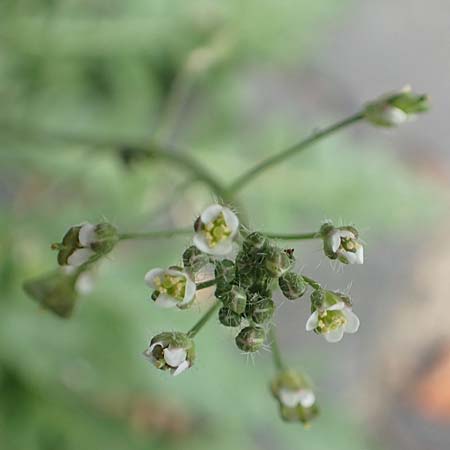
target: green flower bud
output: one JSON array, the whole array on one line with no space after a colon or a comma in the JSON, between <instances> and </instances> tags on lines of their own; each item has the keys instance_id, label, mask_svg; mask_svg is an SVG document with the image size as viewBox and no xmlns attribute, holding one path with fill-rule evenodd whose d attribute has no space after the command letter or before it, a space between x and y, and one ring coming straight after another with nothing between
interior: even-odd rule
<instances>
[{"instance_id":1,"label":"green flower bud","mask_svg":"<svg viewBox=\"0 0 450 450\"><path fill-rule=\"evenodd\" d=\"M236 327L240 325L242 319L240 315L235 313L230 309L226 307L222 307L219 311L218 315L220 323L225 326L228 327Z\"/></svg>"},{"instance_id":2,"label":"green flower bud","mask_svg":"<svg viewBox=\"0 0 450 450\"><path fill-rule=\"evenodd\" d=\"M268 297L263 297L257 294L252 300L251 305L247 309L247 313L256 324L262 324L268 321L272 318L275 308L272 298Z\"/></svg>"},{"instance_id":3,"label":"green flower bud","mask_svg":"<svg viewBox=\"0 0 450 450\"><path fill-rule=\"evenodd\" d=\"M154 337L151 341L148 347L143 353L153 364L157 368L161 370L168 371L174 376L178 375L193 365L195 358L195 347L194 342L186 333L178 332L163 332Z\"/></svg>"},{"instance_id":4,"label":"green flower bud","mask_svg":"<svg viewBox=\"0 0 450 450\"><path fill-rule=\"evenodd\" d=\"M307 285L304 280L301 276L293 272L288 272L279 278L279 286L283 294L286 298L290 300L294 300L299 298L303 296L307 289Z\"/></svg>"},{"instance_id":5,"label":"green flower bud","mask_svg":"<svg viewBox=\"0 0 450 450\"><path fill-rule=\"evenodd\" d=\"M241 350L245 352L255 352L259 350L263 346L265 338L265 332L263 328L254 326L248 326L240 331L240 333L236 336L235 340L237 347Z\"/></svg>"},{"instance_id":6,"label":"green flower bud","mask_svg":"<svg viewBox=\"0 0 450 450\"><path fill-rule=\"evenodd\" d=\"M235 276L236 272L235 269L235 265L233 261L226 259L220 261L216 261L215 266L215 277L217 281L217 284L224 285L229 285L235 280Z\"/></svg>"},{"instance_id":7,"label":"green flower bud","mask_svg":"<svg viewBox=\"0 0 450 450\"><path fill-rule=\"evenodd\" d=\"M366 119L374 125L389 127L395 126L405 122L413 117L418 113L426 112L429 108L429 101L427 95L418 95L413 93L408 86L399 92L385 95L377 100L367 104L364 113Z\"/></svg>"},{"instance_id":8,"label":"green flower bud","mask_svg":"<svg viewBox=\"0 0 450 450\"><path fill-rule=\"evenodd\" d=\"M243 243L243 247L246 252L256 251L261 249L265 246L267 239L262 233L258 232L253 232L246 237Z\"/></svg>"},{"instance_id":9,"label":"green flower bud","mask_svg":"<svg viewBox=\"0 0 450 450\"><path fill-rule=\"evenodd\" d=\"M57 260L59 265L80 266L93 262L109 253L114 247L119 239L117 229L112 225L108 223L102 223L95 225L87 223L79 226L71 227L64 236L61 243L52 244L52 248L58 250Z\"/></svg>"},{"instance_id":10,"label":"green flower bud","mask_svg":"<svg viewBox=\"0 0 450 450\"><path fill-rule=\"evenodd\" d=\"M293 261L293 257L287 252L280 249L276 247L272 247L269 251L266 257L265 262L265 267L269 275L274 278L278 278L287 272L292 267Z\"/></svg>"},{"instance_id":11,"label":"green flower bud","mask_svg":"<svg viewBox=\"0 0 450 450\"><path fill-rule=\"evenodd\" d=\"M319 414L314 393L311 388L309 383L304 375L293 370L283 370L275 377L271 384L271 389L272 393L278 402L280 409L280 414L283 420L290 422L294 422L298 421L306 425Z\"/></svg>"},{"instance_id":12,"label":"green flower bud","mask_svg":"<svg viewBox=\"0 0 450 450\"><path fill-rule=\"evenodd\" d=\"M192 245L185 250L182 256L183 264L184 268L191 273L194 274L198 272L205 266L210 262L210 257L200 251L197 247Z\"/></svg>"},{"instance_id":13,"label":"green flower bud","mask_svg":"<svg viewBox=\"0 0 450 450\"><path fill-rule=\"evenodd\" d=\"M230 290L223 298L224 305L237 314L241 314L245 312L247 301L247 296L245 290L237 286L232 286Z\"/></svg>"},{"instance_id":14,"label":"green flower bud","mask_svg":"<svg viewBox=\"0 0 450 450\"><path fill-rule=\"evenodd\" d=\"M75 286L77 275L69 275L62 272L62 270L57 270L46 275L24 282L23 289L31 298L35 300L44 308L63 318L68 318L72 314L77 296Z\"/></svg>"}]
</instances>

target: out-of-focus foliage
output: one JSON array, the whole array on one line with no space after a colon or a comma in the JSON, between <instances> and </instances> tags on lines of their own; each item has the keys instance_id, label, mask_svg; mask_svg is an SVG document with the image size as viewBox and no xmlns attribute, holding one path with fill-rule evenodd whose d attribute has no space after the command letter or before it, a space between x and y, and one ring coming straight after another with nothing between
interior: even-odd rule
<instances>
[{"instance_id":1,"label":"out-of-focus foliage","mask_svg":"<svg viewBox=\"0 0 450 450\"><path fill-rule=\"evenodd\" d=\"M80 300L72 321L62 321L42 311L19 289L23 280L53 269L57 262L48 245L61 238L67 227L83 220L98 221L104 216L124 230L186 225L212 197L198 184L179 189L187 175L154 160L127 168L117 156L117 147L101 153L85 144L65 144L16 131L22 127L79 133L85 136L132 137L152 136L164 118L176 78L183 74L193 51L200 48L218 49L218 58L192 82L188 115L184 105L174 119L177 140L182 148L189 148L223 179L299 138L312 124L289 123L268 111L259 112L263 122L253 123L244 86L253 80L246 69L261 70L268 66L297 65L320 41L322 24L345 6L342 1L182 1L10 1L0 3L0 447L8 450L193 448L297 448L300 439L304 448L362 449L362 434L341 414L333 415L333 405L322 401L325 414L311 434L281 423L268 389L271 367L260 354L254 367L230 345L231 336L210 326L198 336L198 363L192 371L173 380L154 370L140 355L152 335L167 328L186 330L196 320L198 312L160 312L144 299L149 296L142 279L147 268L178 263L176 249L188 240L120 244L98 271L95 292ZM423 207L419 215L415 207L437 192L416 182L413 176L388 154L352 148L350 142L338 139L263 176L243 195L255 226L286 231L314 225L326 217L385 227L428 218L433 210ZM308 359L309 355L295 355L293 360Z\"/></svg>"}]
</instances>

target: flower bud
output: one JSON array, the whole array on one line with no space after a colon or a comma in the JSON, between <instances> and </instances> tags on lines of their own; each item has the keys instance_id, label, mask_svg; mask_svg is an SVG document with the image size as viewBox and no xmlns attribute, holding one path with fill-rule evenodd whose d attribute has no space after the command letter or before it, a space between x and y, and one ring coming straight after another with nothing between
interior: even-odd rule
<instances>
[{"instance_id":1,"label":"flower bud","mask_svg":"<svg viewBox=\"0 0 450 450\"><path fill-rule=\"evenodd\" d=\"M237 286L232 286L230 290L223 298L224 305L237 314L241 314L245 312L247 301L247 296L245 290Z\"/></svg>"},{"instance_id":2,"label":"flower bud","mask_svg":"<svg viewBox=\"0 0 450 450\"><path fill-rule=\"evenodd\" d=\"M71 227L64 236L61 243L52 244L52 248L58 250L57 260L60 265L67 265L76 267L93 262L111 251L119 240L117 229L112 225L108 223L102 223L95 225L88 223L77 226Z\"/></svg>"},{"instance_id":3,"label":"flower bud","mask_svg":"<svg viewBox=\"0 0 450 450\"><path fill-rule=\"evenodd\" d=\"M151 341L148 347L143 353L154 365L157 369L168 371L174 376L178 375L193 365L195 357L195 348L193 340L189 338L187 334L180 332L163 332L154 337Z\"/></svg>"},{"instance_id":4,"label":"flower bud","mask_svg":"<svg viewBox=\"0 0 450 450\"><path fill-rule=\"evenodd\" d=\"M274 379L271 384L272 393L279 403L280 411L283 420L291 422L298 421L306 425L318 414L318 410L314 393L311 388L305 376L298 372L291 370L282 370Z\"/></svg>"},{"instance_id":5,"label":"flower bud","mask_svg":"<svg viewBox=\"0 0 450 450\"><path fill-rule=\"evenodd\" d=\"M189 246L184 252L182 256L183 264L184 268L191 273L195 274L201 270L205 266L210 262L210 257L204 253L203 253L195 246Z\"/></svg>"},{"instance_id":6,"label":"flower bud","mask_svg":"<svg viewBox=\"0 0 450 450\"><path fill-rule=\"evenodd\" d=\"M363 246L358 237L359 235L357 230L351 226L340 227L336 228L330 223L326 223L321 227L320 232L323 242L324 253L331 259L336 259L345 264L363 264L364 260L364 251Z\"/></svg>"},{"instance_id":7,"label":"flower bud","mask_svg":"<svg viewBox=\"0 0 450 450\"><path fill-rule=\"evenodd\" d=\"M248 235L245 239L243 243L243 247L246 252L256 251L261 249L265 246L267 239L262 233L258 232L252 232L252 233Z\"/></svg>"},{"instance_id":8,"label":"flower bud","mask_svg":"<svg viewBox=\"0 0 450 450\"><path fill-rule=\"evenodd\" d=\"M230 285L234 281L235 277L235 265L233 261L226 259L215 262L215 276L218 285Z\"/></svg>"},{"instance_id":9,"label":"flower bud","mask_svg":"<svg viewBox=\"0 0 450 450\"><path fill-rule=\"evenodd\" d=\"M412 92L408 86L399 92L385 95L373 102L367 104L364 113L367 120L375 125L389 127L395 126L405 122L411 119L418 113L424 112L429 109L429 103L427 95L418 95Z\"/></svg>"},{"instance_id":10,"label":"flower bud","mask_svg":"<svg viewBox=\"0 0 450 450\"><path fill-rule=\"evenodd\" d=\"M248 326L240 331L240 333L236 336L235 340L237 347L241 350L245 352L255 352L259 350L263 346L265 338L265 332L263 328L254 326Z\"/></svg>"},{"instance_id":11,"label":"flower bud","mask_svg":"<svg viewBox=\"0 0 450 450\"><path fill-rule=\"evenodd\" d=\"M264 297L257 294L252 298L251 304L250 304L246 312L256 324L262 324L268 321L272 318L275 308L272 298L268 297Z\"/></svg>"},{"instance_id":12,"label":"flower bud","mask_svg":"<svg viewBox=\"0 0 450 450\"><path fill-rule=\"evenodd\" d=\"M272 247L269 251L266 257L265 262L265 267L269 275L274 278L278 278L288 271L291 267L293 262L293 257L287 252L280 249L276 247Z\"/></svg>"},{"instance_id":13,"label":"flower bud","mask_svg":"<svg viewBox=\"0 0 450 450\"><path fill-rule=\"evenodd\" d=\"M301 276L293 272L288 272L279 278L279 286L283 294L286 298L290 300L294 300L299 298L303 296L307 289L307 285Z\"/></svg>"},{"instance_id":14,"label":"flower bud","mask_svg":"<svg viewBox=\"0 0 450 450\"><path fill-rule=\"evenodd\" d=\"M226 307L222 307L219 311L218 315L220 323L225 326L228 327L236 327L240 325L241 321L242 320L240 315L235 313L230 309Z\"/></svg>"},{"instance_id":15,"label":"flower bud","mask_svg":"<svg viewBox=\"0 0 450 450\"><path fill-rule=\"evenodd\" d=\"M65 318L70 317L73 311L77 295L75 288L77 278L77 274L71 275L66 274L59 269L46 275L24 282L23 287L24 291L32 298L38 302L42 307L51 311L60 317Z\"/></svg>"},{"instance_id":16,"label":"flower bud","mask_svg":"<svg viewBox=\"0 0 450 450\"><path fill-rule=\"evenodd\" d=\"M216 256L221 256L229 254L232 250L233 241L239 230L239 221L235 213L228 208L218 204L214 204L207 208L200 216L194 224L194 229L196 233L193 240L195 246L201 251L208 254Z\"/></svg>"}]
</instances>

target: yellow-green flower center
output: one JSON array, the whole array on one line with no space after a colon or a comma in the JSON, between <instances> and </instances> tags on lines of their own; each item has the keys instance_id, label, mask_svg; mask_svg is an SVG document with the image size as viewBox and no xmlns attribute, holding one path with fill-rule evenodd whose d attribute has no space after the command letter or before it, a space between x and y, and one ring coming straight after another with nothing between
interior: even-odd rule
<instances>
[{"instance_id":1,"label":"yellow-green flower center","mask_svg":"<svg viewBox=\"0 0 450 450\"><path fill-rule=\"evenodd\" d=\"M344 250L355 253L361 246L361 244L354 239L353 238L345 237L346 238L341 238L341 246L342 246Z\"/></svg>"},{"instance_id":2,"label":"yellow-green flower center","mask_svg":"<svg viewBox=\"0 0 450 450\"><path fill-rule=\"evenodd\" d=\"M231 235L231 231L226 222L223 212L221 212L213 221L203 225L203 233L205 236L209 247L212 248L229 237Z\"/></svg>"},{"instance_id":3,"label":"yellow-green flower center","mask_svg":"<svg viewBox=\"0 0 450 450\"><path fill-rule=\"evenodd\" d=\"M319 313L319 319L317 327L317 331L320 333L326 333L340 328L344 326L347 322L346 316L342 311L338 310L328 311L327 310Z\"/></svg>"},{"instance_id":4,"label":"yellow-green flower center","mask_svg":"<svg viewBox=\"0 0 450 450\"><path fill-rule=\"evenodd\" d=\"M162 294L166 294L175 299L181 302L184 298L186 289L186 277L164 274L164 275L155 279L154 283L158 291Z\"/></svg>"}]
</instances>

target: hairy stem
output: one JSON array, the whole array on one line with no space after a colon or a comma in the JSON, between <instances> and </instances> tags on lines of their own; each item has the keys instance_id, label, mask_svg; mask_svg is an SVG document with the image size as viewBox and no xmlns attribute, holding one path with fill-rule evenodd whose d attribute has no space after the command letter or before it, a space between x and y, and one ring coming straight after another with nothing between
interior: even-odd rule
<instances>
[{"instance_id":1,"label":"hairy stem","mask_svg":"<svg viewBox=\"0 0 450 450\"><path fill-rule=\"evenodd\" d=\"M209 320L216 311L221 305L221 301L216 301L209 309L199 320L188 332L187 335L191 338L193 338Z\"/></svg>"},{"instance_id":2,"label":"hairy stem","mask_svg":"<svg viewBox=\"0 0 450 450\"><path fill-rule=\"evenodd\" d=\"M364 118L364 114L360 112L345 119L320 131L316 132L309 137L278 153L269 157L261 162L238 177L231 185L228 190L229 194L236 193L255 178L267 170L296 154L325 137L337 131L362 120Z\"/></svg>"},{"instance_id":3,"label":"hairy stem","mask_svg":"<svg viewBox=\"0 0 450 450\"><path fill-rule=\"evenodd\" d=\"M302 275L303 280L308 284L314 289L321 289L321 285L316 281L311 278L308 277L304 275Z\"/></svg>"},{"instance_id":4,"label":"hairy stem","mask_svg":"<svg viewBox=\"0 0 450 450\"><path fill-rule=\"evenodd\" d=\"M119 240L146 239L169 238L176 235L181 235L190 234L193 232L192 227L187 228L168 230L163 230L144 232L139 232L125 233L119 234Z\"/></svg>"},{"instance_id":5,"label":"hairy stem","mask_svg":"<svg viewBox=\"0 0 450 450\"><path fill-rule=\"evenodd\" d=\"M280 371L285 369L285 366L283 362L280 349L278 343L277 338L274 327L273 325L270 329L270 336L272 352L273 361L276 368Z\"/></svg>"},{"instance_id":6,"label":"hairy stem","mask_svg":"<svg viewBox=\"0 0 450 450\"><path fill-rule=\"evenodd\" d=\"M317 239L321 237L319 233L317 232L312 232L308 233L292 234L268 233L265 233L266 236L270 238L284 240L306 240Z\"/></svg>"}]
</instances>

